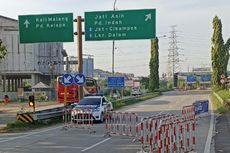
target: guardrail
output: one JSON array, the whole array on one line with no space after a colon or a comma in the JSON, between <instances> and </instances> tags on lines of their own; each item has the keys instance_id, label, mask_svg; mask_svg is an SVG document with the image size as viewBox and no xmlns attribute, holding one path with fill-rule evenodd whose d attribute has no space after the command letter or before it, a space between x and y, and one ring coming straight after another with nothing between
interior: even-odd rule
<instances>
[{"instance_id":1,"label":"guardrail","mask_svg":"<svg viewBox=\"0 0 230 153\"><path fill-rule=\"evenodd\" d=\"M16 118L18 121L27 122L31 122L39 120L51 119L50 118L61 116L59 117L63 116L63 111L64 113L65 108L63 105L62 107L58 107L50 109L47 109L39 111L33 112L35 113L30 112L22 113L18 113ZM69 107L71 106L67 107L67 110ZM26 117L29 116L30 118ZM32 120L31 118L32 116Z\"/></svg>"}]
</instances>

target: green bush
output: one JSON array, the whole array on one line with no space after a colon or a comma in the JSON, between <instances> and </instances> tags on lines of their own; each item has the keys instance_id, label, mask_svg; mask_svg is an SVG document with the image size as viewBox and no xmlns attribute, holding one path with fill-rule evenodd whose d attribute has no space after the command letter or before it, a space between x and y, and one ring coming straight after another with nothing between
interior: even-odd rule
<instances>
[{"instance_id":1,"label":"green bush","mask_svg":"<svg viewBox=\"0 0 230 153\"><path fill-rule=\"evenodd\" d=\"M230 91L226 89L222 90L220 90L216 92L221 98L225 101L229 99L230 99Z\"/></svg>"},{"instance_id":2,"label":"green bush","mask_svg":"<svg viewBox=\"0 0 230 153\"><path fill-rule=\"evenodd\" d=\"M219 102L217 98L215 97L217 96L212 95L211 100L212 100L215 112L216 113L222 114L226 112L230 111L230 108L225 106Z\"/></svg>"},{"instance_id":3,"label":"green bush","mask_svg":"<svg viewBox=\"0 0 230 153\"><path fill-rule=\"evenodd\" d=\"M114 104L113 105L114 110L116 110L124 106L130 105L133 104L149 99L153 98L161 94L159 92L155 92L153 93L149 93L149 94L136 97L134 97L127 99L123 99L114 101L110 101Z\"/></svg>"},{"instance_id":4,"label":"green bush","mask_svg":"<svg viewBox=\"0 0 230 153\"><path fill-rule=\"evenodd\" d=\"M60 117L55 117L57 118L47 119L48 120L35 121L31 123L27 123L19 121L8 123L6 127L2 130L5 132L15 132L26 131L38 128L44 127L55 124L62 122L62 118Z\"/></svg>"}]
</instances>

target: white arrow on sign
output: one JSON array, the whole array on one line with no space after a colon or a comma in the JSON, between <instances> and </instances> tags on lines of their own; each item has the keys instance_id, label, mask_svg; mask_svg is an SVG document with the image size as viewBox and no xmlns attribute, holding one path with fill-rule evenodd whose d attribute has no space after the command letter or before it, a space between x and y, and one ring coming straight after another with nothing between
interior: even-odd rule
<instances>
[{"instance_id":1,"label":"white arrow on sign","mask_svg":"<svg viewBox=\"0 0 230 153\"><path fill-rule=\"evenodd\" d=\"M144 15L146 16L145 21L151 20L151 13Z\"/></svg>"},{"instance_id":2,"label":"white arrow on sign","mask_svg":"<svg viewBox=\"0 0 230 153\"><path fill-rule=\"evenodd\" d=\"M27 29L30 23L27 19L26 19L24 23L26 27Z\"/></svg>"},{"instance_id":3,"label":"white arrow on sign","mask_svg":"<svg viewBox=\"0 0 230 153\"><path fill-rule=\"evenodd\" d=\"M79 84L84 83L84 77L82 76L83 77L77 76L76 75L76 79L79 81L76 83L81 83Z\"/></svg>"},{"instance_id":4,"label":"white arrow on sign","mask_svg":"<svg viewBox=\"0 0 230 153\"><path fill-rule=\"evenodd\" d=\"M71 76L68 76L66 79L64 76L64 83L67 84L71 83L70 79L71 81Z\"/></svg>"}]
</instances>

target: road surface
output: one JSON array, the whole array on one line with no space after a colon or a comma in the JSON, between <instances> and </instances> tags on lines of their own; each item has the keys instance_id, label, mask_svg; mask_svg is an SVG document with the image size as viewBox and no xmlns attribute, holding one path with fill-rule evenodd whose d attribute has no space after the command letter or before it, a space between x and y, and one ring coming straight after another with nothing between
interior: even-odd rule
<instances>
[{"instance_id":1,"label":"road surface","mask_svg":"<svg viewBox=\"0 0 230 153\"><path fill-rule=\"evenodd\" d=\"M1 134L0 139L0 153L64 153L79 153L83 152L90 153L135 153L140 150L140 142L132 142L133 138L128 137L124 136L120 136L104 137L105 131L104 124L95 124L94 130L97 132L91 134L89 129L79 129L72 127L66 129L68 130L63 129L63 125L59 125L48 128L36 130L28 133L6 134ZM176 113L180 113L182 106L191 104L196 100L203 100L209 98L209 91L185 91L181 92L177 91L171 91L173 92L168 92L161 96L141 103L130 106L125 107L119 111L137 112L139 115L144 116L155 114L160 111ZM210 116L206 115L198 120L196 135L197 137L197 143L195 151L199 153L203 153L204 151L206 140L208 133Z\"/></svg>"}]
</instances>

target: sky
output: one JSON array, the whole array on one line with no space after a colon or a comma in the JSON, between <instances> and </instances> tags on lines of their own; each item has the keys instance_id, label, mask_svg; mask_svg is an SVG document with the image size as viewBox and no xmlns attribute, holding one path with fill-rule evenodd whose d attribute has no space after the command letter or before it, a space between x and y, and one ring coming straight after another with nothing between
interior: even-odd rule
<instances>
[{"instance_id":1,"label":"sky","mask_svg":"<svg viewBox=\"0 0 230 153\"><path fill-rule=\"evenodd\" d=\"M176 31L179 50L178 49L180 62L177 71L190 71L194 68L207 67L211 67L211 50L212 22L213 17L216 15L221 19L223 29L223 37L225 41L230 37L230 21L229 16L230 0L164 0L117 0L116 5L116 10L148 9L156 9L156 34L159 38L159 74L167 73L168 69L168 60L170 36L171 26L176 25ZM74 17L81 16L84 18L84 12L97 11L105 11L113 9L114 0L20 0L20 2L17 0L2 0L1 4L0 15L16 19L18 19L18 15L64 13L73 13ZM149 76L150 44L150 40L120 40L115 42L115 72L133 73L137 76ZM108 71L112 71L112 41L95 41L97 42L83 41L83 54L89 54L94 56L95 68L102 69ZM77 56L76 37L75 38L75 42L64 43L64 48L70 56Z\"/></svg>"}]
</instances>

